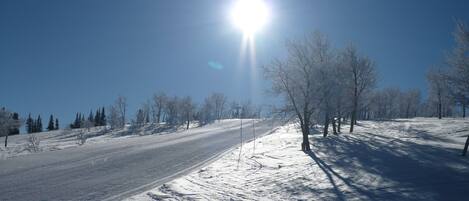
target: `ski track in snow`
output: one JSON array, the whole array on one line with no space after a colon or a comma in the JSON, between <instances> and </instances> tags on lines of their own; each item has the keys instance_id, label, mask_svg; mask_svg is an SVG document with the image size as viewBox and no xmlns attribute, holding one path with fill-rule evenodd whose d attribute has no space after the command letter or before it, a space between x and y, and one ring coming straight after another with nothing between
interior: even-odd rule
<instances>
[{"instance_id":1,"label":"ski track in snow","mask_svg":"<svg viewBox=\"0 0 469 201\"><path fill-rule=\"evenodd\" d=\"M283 126L276 133L257 139L255 151L253 142L242 145L242 154L238 169L239 148L232 151L213 163L199 170L154 189L126 199L127 201L146 200L463 200L469 198L469 158L460 156L466 137L469 133L469 121L460 119L444 119L416 118L414 119L400 119L388 121L361 121L353 134L330 135L325 139L318 133L310 136L312 152L306 153L300 151L301 135L294 124ZM348 127L344 127L341 131L347 131Z\"/></svg>"}]
</instances>

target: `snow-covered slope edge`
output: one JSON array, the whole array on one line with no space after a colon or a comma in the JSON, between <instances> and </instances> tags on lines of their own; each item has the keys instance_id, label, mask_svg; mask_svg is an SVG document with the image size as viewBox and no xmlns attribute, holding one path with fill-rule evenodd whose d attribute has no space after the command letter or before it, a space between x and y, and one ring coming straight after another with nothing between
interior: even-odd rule
<instances>
[{"instance_id":1,"label":"snow-covered slope edge","mask_svg":"<svg viewBox=\"0 0 469 201\"><path fill-rule=\"evenodd\" d=\"M459 156L466 136L469 134L469 120L450 119L438 120L434 119L416 118L417 119L374 122L361 122L354 134L343 134L324 138L320 135L311 136L313 152L306 154L299 150L301 136L293 124L282 127L275 133L258 139L254 147L254 142L247 143L242 148L240 160L238 165L240 148L233 150L215 162L197 171L147 192L128 198L127 201L144 200L278 200L460 200L467 198L469 186L469 158Z\"/></svg>"},{"instance_id":2,"label":"snow-covered slope edge","mask_svg":"<svg viewBox=\"0 0 469 201\"><path fill-rule=\"evenodd\" d=\"M68 129L28 134L24 134L9 136L8 141L8 147L0 146L0 160L7 160L7 159L24 155L53 151L57 151L82 146L87 146L92 145L99 146L105 143L115 143L127 141L131 138L137 138L141 139L158 137L160 135L171 134L171 136L178 137L182 135L191 135L203 133L208 131L232 129L238 129L239 120L235 119L224 119L204 126L198 127L195 123L190 125L190 129L188 131L185 126L176 127L166 126L163 124L159 125L153 124L148 124L139 128L133 128L129 126L123 129L111 130L104 127L93 127L89 129L84 128L80 129ZM33 150L30 145L30 137L34 135L37 137L38 141L37 147ZM81 141L80 135L84 136L85 141ZM0 141L3 142L4 137L0 137Z\"/></svg>"}]
</instances>

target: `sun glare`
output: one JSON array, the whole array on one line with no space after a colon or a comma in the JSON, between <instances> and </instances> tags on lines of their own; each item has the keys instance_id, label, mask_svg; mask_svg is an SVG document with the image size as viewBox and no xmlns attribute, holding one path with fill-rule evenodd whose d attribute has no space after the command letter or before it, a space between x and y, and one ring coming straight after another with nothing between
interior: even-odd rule
<instances>
[{"instance_id":1,"label":"sun glare","mask_svg":"<svg viewBox=\"0 0 469 201\"><path fill-rule=\"evenodd\" d=\"M244 34L249 36L254 34L258 31L265 25L267 21L269 16L269 12L267 7L263 0L238 0L235 4L231 14L232 19L235 25L242 30Z\"/></svg>"}]
</instances>

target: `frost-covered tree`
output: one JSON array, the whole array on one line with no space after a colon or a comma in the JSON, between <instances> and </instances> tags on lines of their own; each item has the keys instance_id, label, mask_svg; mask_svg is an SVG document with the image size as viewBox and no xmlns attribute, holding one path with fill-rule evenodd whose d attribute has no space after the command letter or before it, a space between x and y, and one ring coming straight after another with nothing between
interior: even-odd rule
<instances>
[{"instance_id":1,"label":"frost-covered tree","mask_svg":"<svg viewBox=\"0 0 469 201\"><path fill-rule=\"evenodd\" d=\"M421 109L423 105L421 101L421 95L419 90L415 89L411 89L406 91L402 91L401 89L392 87L393 88L386 88L374 91L370 96L371 100L370 105L370 118L377 119L409 118L418 116Z\"/></svg>"},{"instance_id":2,"label":"frost-covered tree","mask_svg":"<svg viewBox=\"0 0 469 201\"><path fill-rule=\"evenodd\" d=\"M4 146L7 147L8 143L8 137L12 129L18 129L21 125L21 123L19 119L14 119L13 117L13 113L10 112L4 108L1 108L0 111L0 136L4 136L5 137Z\"/></svg>"},{"instance_id":3,"label":"frost-covered tree","mask_svg":"<svg viewBox=\"0 0 469 201\"><path fill-rule=\"evenodd\" d=\"M217 118L216 116L216 112L214 100L210 97L206 97L203 103L199 109L198 115L199 123L202 125L208 124L213 122Z\"/></svg>"},{"instance_id":4,"label":"frost-covered tree","mask_svg":"<svg viewBox=\"0 0 469 201\"><path fill-rule=\"evenodd\" d=\"M125 125L126 121L127 102L127 100L126 98L122 96L118 96L117 101L116 99L115 105L119 113L121 119L120 121L122 128Z\"/></svg>"},{"instance_id":5,"label":"frost-covered tree","mask_svg":"<svg viewBox=\"0 0 469 201\"><path fill-rule=\"evenodd\" d=\"M449 109L450 100L449 91L448 79L446 79L446 75L442 68L433 68L428 71L427 75L427 79L429 86L429 100L436 105L438 118L441 119L445 114L444 109Z\"/></svg>"},{"instance_id":6,"label":"frost-covered tree","mask_svg":"<svg viewBox=\"0 0 469 201\"><path fill-rule=\"evenodd\" d=\"M153 118L155 123L160 123L162 118L163 112L164 109L167 103L168 98L166 94L162 92L159 93L154 95L152 99L151 109L152 109Z\"/></svg>"},{"instance_id":7,"label":"frost-covered tree","mask_svg":"<svg viewBox=\"0 0 469 201\"><path fill-rule=\"evenodd\" d=\"M121 122L121 118L120 118L118 110L115 105L113 105L109 107L109 124L112 130L113 129L122 128L123 126Z\"/></svg>"},{"instance_id":8,"label":"frost-covered tree","mask_svg":"<svg viewBox=\"0 0 469 201\"><path fill-rule=\"evenodd\" d=\"M186 129L189 129L190 122L192 121L194 115L195 107L195 103L193 102L191 97L187 96L180 101L181 116L183 120L186 124Z\"/></svg>"},{"instance_id":9,"label":"frost-covered tree","mask_svg":"<svg viewBox=\"0 0 469 201\"><path fill-rule=\"evenodd\" d=\"M303 138L301 148L304 151L310 151L310 145L308 137L310 133L313 115L318 109L318 105L320 104L317 91L321 88L316 79L318 76L318 70L323 65L320 56L316 55L324 49L323 37L321 33L316 33L309 37L301 41L291 41L287 43L288 55L286 60L274 59L272 63L264 68L265 75L272 82L272 92L285 98L287 104L284 106L284 110L293 113L297 118L300 125Z\"/></svg>"},{"instance_id":10,"label":"frost-covered tree","mask_svg":"<svg viewBox=\"0 0 469 201\"><path fill-rule=\"evenodd\" d=\"M463 117L465 117L466 108L469 103L469 27L464 22L460 21L456 23L456 29L453 35L455 39L456 44L452 51L448 55L446 60L450 68L448 75L449 90L455 101L462 107L463 113Z\"/></svg>"},{"instance_id":11,"label":"frost-covered tree","mask_svg":"<svg viewBox=\"0 0 469 201\"><path fill-rule=\"evenodd\" d=\"M166 114L166 118L165 121L170 125L177 125L179 124L181 119L180 118L179 97L175 96L171 98L168 98L167 100L164 109Z\"/></svg>"},{"instance_id":12,"label":"frost-covered tree","mask_svg":"<svg viewBox=\"0 0 469 201\"><path fill-rule=\"evenodd\" d=\"M118 96L113 105L110 106L109 111L109 123L111 127L111 129L118 129L123 128L125 127L126 119L127 106L127 102L126 98L122 96ZM104 115L104 109L102 113L101 115Z\"/></svg>"},{"instance_id":13,"label":"frost-covered tree","mask_svg":"<svg viewBox=\"0 0 469 201\"><path fill-rule=\"evenodd\" d=\"M15 128L11 128L9 132L9 135L15 135L20 134L19 127L13 127ZM13 112L12 115L12 119L15 121L20 121L19 114L15 112Z\"/></svg>"},{"instance_id":14,"label":"frost-covered tree","mask_svg":"<svg viewBox=\"0 0 469 201\"><path fill-rule=\"evenodd\" d=\"M227 97L224 94L220 93L213 93L210 97L210 99L212 99L214 105L215 115L216 119L218 120L222 119L223 115L225 111L225 106L227 101Z\"/></svg>"},{"instance_id":15,"label":"frost-covered tree","mask_svg":"<svg viewBox=\"0 0 469 201\"><path fill-rule=\"evenodd\" d=\"M146 103L142 104L141 108L143 117L143 123L145 124L150 123L151 120L150 119L151 107L150 102L144 102Z\"/></svg>"},{"instance_id":16,"label":"frost-covered tree","mask_svg":"<svg viewBox=\"0 0 469 201\"><path fill-rule=\"evenodd\" d=\"M344 80L351 96L351 100L352 104L351 113L350 132L353 132L354 126L356 124L358 112L360 104L361 98L375 86L377 76L375 70L375 65L373 61L369 58L365 56L360 55L356 47L352 45L348 45L344 50L341 55L342 60L341 63L343 71L346 75L346 79Z\"/></svg>"}]
</instances>

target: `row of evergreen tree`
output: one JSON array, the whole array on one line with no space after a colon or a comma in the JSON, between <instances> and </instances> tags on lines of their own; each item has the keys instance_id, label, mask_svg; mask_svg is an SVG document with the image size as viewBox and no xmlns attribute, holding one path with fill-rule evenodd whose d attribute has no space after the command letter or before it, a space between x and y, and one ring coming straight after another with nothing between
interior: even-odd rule
<instances>
[{"instance_id":1,"label":"row of evergreen tree","mask_svg":"<svg viewBox=\"0 0 469 201\"><path fill-rule=\"evenodd\" d=\"M31 115L30 113L26 121L26 127L27 133L34 133L41 132L43 131L43 127L42 120L40 115L35 119L32 118ZM46 129L49 131L56 130L60 129L59 128L59 121L56 117L54 121L54 119L53 115L50 115L50 117L48 125Z\"/></svg>"},{"instance_id":2,"label":"row of evergreen tree","mask_svg":"<svg viewBox=\"0 0 469 201\"><path fill-rule=\"evenodd\" d=\"M106 119L105 108L103 107L98 109L97 109L95 113L93 115L93 111L90 111L90 113L87 119L85 119L85 115L84 115L80 113L76 113L76 117L73 123L70 124L70 128L74 129L77 128L83 128L87 126L85 125L100 126L105 126L106 124Z\"/></svg>"},{"instance_id":3,"label":"row of evergreen tree","mask_svg":"<svg viewBox=\"0 0 469 201\"><path fill-rule=\"evenodd\" d=\"M53 115L50 115L50 117L47 129L48 131L57 130L59 129L59 122L57 118L55 118L55 122L54 123L54 119Z\"/></svg>"}]
</instances>

